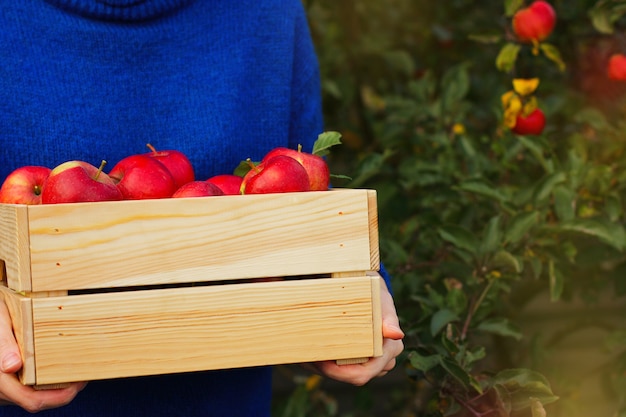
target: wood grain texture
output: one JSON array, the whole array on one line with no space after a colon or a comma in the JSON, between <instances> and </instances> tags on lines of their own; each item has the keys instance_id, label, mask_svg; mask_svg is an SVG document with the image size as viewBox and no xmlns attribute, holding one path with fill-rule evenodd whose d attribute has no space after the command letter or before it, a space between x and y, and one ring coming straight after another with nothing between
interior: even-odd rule
<instances>
[{"instance_id":1,"label":"wood grain texture","mask_svg":"<svg viewBox=\"0 0 626 417\"><path fill-rule=\"evenodd\" d=\"M290 363L369 357L381 352L380 321L375 316L380 310L378 298L372 296L374 289L381 285L378 277L361 276L348 278L326 278L238 284L42 298L32 299L38 385L129 376Z\"/></svg>"},{"instance_id":2,"label":"wood grain texture","mask_svg":"<svg viewBox=\"0 0 626 417\"><path fill-rule=\"evenodd\" d=\"M24 362L21 382L39 387L51 387L73 381L326 360L357 362L382 354L378 233L376 191L339 189L321 192L25 206L0 204L0 266L4 266L0 294L8 305ZM267 277L298 277L279 281L258 282ZM253 280L238 284L231 280Z\"/></svg>"},{"instance_id":3,"label":"wood grain texture","mask_svg":"<svg viewBox=\"0 0 626 417\"><path fill-rule=\"evenodd\" d=\"M28 220L28 206L22 205L18 205L0 204L0 259L4 264L2 270L3 275L2 280L8 287L16 289L19 291L31 291L30 246Z\"/></svg>"},{"instance_id":4,"label":"wood grain texture","mask_svg":"<svg viewBox=\"0 0 626 417\"><path fill-rule=\"evenodd\" d=\"M376 271L366 271L364 274L372 278L372 315L373 319L372 324L374 342L373 345L374 351L369 357L359 357L340 359L336 360L337 365L342 365L359 364L367 362L372 357L378 357L383 355L382 315L381 302L381 286L384 285L384 281ZM337 275L333 275L334 278Z\"/></svg>"},{"instance_id":5,"label":"wood grain texture","mask_svg":"<svg viewBox=\"0 0 626 417\"><path fill-rule=\"evenodd\" d=\"M273 276L284 276L378 269L377 221L371 217L376 213L371 190L342 190L333 191L197 198L66 204L28 207L32 292L42 291L105 288L141 285L168 284Z\"/></svg>"},{"instance_id":6,"label":"wood grain texture","mask_svg":"<svg viewBox=\"0 0 626 417\"><path fill-rule=\"evenodd\" d=\"M381 287L386 284L378 272L373 271L369 271L365 274L372 279L372 303L374 347L373 357L383 356L382 310L381 301Z\"/></svg>"},{"instance_id":7,"label":"wood grain texture","mask_svg":"<svg viewBox=\"0 0 626 417\"><path fill-rule=\"evenodd\" d=\"M369 238L371 255L370 256L370 262L371 262L369 270L378 271L380 267L379 240L378 217L377 194L375 190L366 190L367 194L369 215L368 213L369 223Z\"/></svg>"}]
</instances>

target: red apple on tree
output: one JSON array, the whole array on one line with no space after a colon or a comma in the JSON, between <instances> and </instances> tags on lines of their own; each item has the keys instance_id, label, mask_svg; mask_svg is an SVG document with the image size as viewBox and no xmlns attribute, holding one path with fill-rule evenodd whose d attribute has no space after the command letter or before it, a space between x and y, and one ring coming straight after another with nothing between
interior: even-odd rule
<instances>
[{"instance_id":1,"label":"red apple on tree","mask_svg":"<svg viewBox=\"0 0 626 417\"><path fill-rule=\"evenodd\" d=\"M150 144L146 144L151 151L152 152L145 154L156 159L164 165L171 173L176 183L176 186L179 187L187 183L195 180L195 173L191 162L183 152L176 150L164 150L158 151Z\"/></svg>"},{"instance_id":2,"label":"red apple on tree","mask_svg":"<svg viewBox=\"0 0 626 417\"><path fill-rule=\"evenodd\" d=\"M521 135L539 135L542 133L546 123L545 115L541 109L536 108L527 115L520 113L517 117L515 126L511 130L515 133Z\"/></svg>"},{"instance_id":3,"label":"red apple on tree","mask_svg":"<svg viewBox=\"0 0 626 417\"><path fill-rule=\"evenodd\" d=\"M213 196L224 195L224 192L217 186L213 184L206 181L192 181L186 183L176 190L172 196L172 198L195 197Z\"/></svg>"},{"instance_id":4,"label":"red apple on tree","mask_svg":"<svg viewBox=\"0 0 626 417\"><path fill-rule=\"evenodd\" d=\"M281 147L275 148L269 151L264 157L262 162L275 156L280 155L288 156L298 161L305 169L309 177L311 191L323 191L328 190L330 182L330 174L328 165L323 158L315 154L303 152L300 145L297 150Z\"/></svg>"},{"instance_id":5,"label":"red apple on tree","mask_svg":"<svg viewBox=\"0 0 626 417\"><path fill-rule=\"evenodd\" d=\"M304 167L297 160L285 155L277 155L266 160L251 168L244 177L242 182L241 189L241 194L254 194L277 193L310 191L310 186L309 177Z\"/></svg>"},{"instance_id":6,"label":"red apple on tree","mask_svg":"<svg viewBox=\"0 0 626 417\"><path fill-rule=\"evenodd\" d=\"M208 182L215 185L221 189L225 195L235 195L240 194L241 186L243 181L243 177L237 175L231 174L219 174L221 175L216 175L206 180Z\"/></svg>"},{"instance_id":7,"label":"red apple on tree","mask_svg":"<svg viewBox=\"0 0 626 417\"><path fill-rule=\"evenodd\" d=\"M112 201L122 200L123 196L113 180L102 170L106 162L104 160L99 168L93 165L83 161L68 161L59 165L52 169L43 186L41 197L43 204L70 203L81 202Z\"/></svg>"},{"instance_id":8,"label":"red apple on tree","mask_svg":"<svg viewBox=\"0 0 626 417\"><path fill-rule=\"evenodd\" d=\"M0 188L0 203L19 204L36 205L41 203L41 196L43 185L52 169L41 166L22 166L11 172L6 178Z\"/></svg>"},{"instance_id":9,"label":"red apple on tree","mask_svg":"<svg viewBox=\"0 0 626 417\"><path fill-rule=\"evenodd\" d=\"M520 41L525 42L540 42L547 38L554 29L556 22L556 13L553 7L547 1L537 0L532 3L529 7L520 9L514 14L512 22L513 30Z\"/></svg>"},{"instance_id":10,"label":"red apple on tree","mask_svg":"<svg viewBox=\"0 0 626 417\"><path fill-rule=\"evenodd\" d=\"M138 154L125 157L114 166L109 173L109 175L117 185L124 198L130 200L168 198L171 197L177 188L174 178L168 169L157 159L145 154Z\"/></svg>"},{"instance_id":11,"label":"red apple on tree","mask_svg":"<svg viewBox=\"0 0 626 417\"><path fill-rule=\"evenodd\" d=\"M617 81L626 81L626 56L623 54L617 53L612 55L609 59L607 67L607 74L609 79Z\"/></svg>"}]
</instances>

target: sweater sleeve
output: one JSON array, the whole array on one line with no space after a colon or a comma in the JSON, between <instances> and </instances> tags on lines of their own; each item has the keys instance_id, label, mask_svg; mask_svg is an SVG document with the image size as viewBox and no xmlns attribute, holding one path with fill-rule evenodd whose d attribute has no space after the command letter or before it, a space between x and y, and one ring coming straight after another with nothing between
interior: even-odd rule
<instances>
[{"instance_id":1,"label":"sweater sleeve","mask_svg":"<svg viewBox=\"0 0 626 417\"><path fill-rule=\"evenodd\" d=\"M291 96L291 119L289 129L289 146L294 149L301 145L304 151L311 152L313 144L324 127L323 122L321 98L321 87L319 65L309 29L304 8L300 4L295 21L294 51Z\"/></svg>"}]
</instances>

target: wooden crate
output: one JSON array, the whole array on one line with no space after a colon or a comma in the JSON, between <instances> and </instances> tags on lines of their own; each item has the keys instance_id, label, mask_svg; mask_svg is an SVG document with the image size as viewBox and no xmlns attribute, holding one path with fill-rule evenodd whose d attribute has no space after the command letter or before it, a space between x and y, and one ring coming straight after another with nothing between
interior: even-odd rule
<instances>
[{"instance_id":1,"label":"wooden crate","mask_svg":"<svg viewBox=\"0 0 626 417\"><path fill-rule=\"evenodd\" d=\"M25 362L20 378L27 385L47 385L75 381L325 360L353 360L382 355L377 211L375 191L339 189L334 191L31 206L0 204L0 259L4 264L3 285L0 290L10 308L14 329Z\"/></svg>"}]
</instances>

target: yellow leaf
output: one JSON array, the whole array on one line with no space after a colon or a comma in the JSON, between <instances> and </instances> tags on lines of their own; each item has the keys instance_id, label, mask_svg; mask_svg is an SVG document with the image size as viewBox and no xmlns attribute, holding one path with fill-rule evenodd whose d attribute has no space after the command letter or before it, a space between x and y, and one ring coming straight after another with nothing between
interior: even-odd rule
<instances>
[{"instance_id":1,"label":"yellow leaf","mask_svg":"<svg viewBox=\"0 0 626 417\"><path fill-rule=\"evenodd\" d=\"M508 91L502 95L501 98L502 105L505 109L509 107L509 103L514 96L516 96L515 92L513 91Z\"/></svg>"},{"instance_id":2,"label":"yellow leaf","mask_svg":"<svg viewBox=\"0 0 626 417\"><path fill-rule=\"evenodd\" d=\"M504 124L509 128L514 128L517 122L517 116L519 112L516 112L508 110L504 112Z\"/></svg>"},{"instance_id":3,"label":"yellow leaf","mask_svg":"<svg viewBox=\"0 0 626 417\"><path fill-rule=\"evenodd\" d=\"M364 86L361 90L361 95L363 102L368 109L378 112L384 110L386 104L384 98L377 94L374 89L368 86Z\"/></svg>"},{"instance_id":4,"label":"yellow leaf","mask_svg":"<svg viewBox=\"0 0 626 417\"><path fill-rule=\"evenodd\" d=\"M455 123L452 128L453 133L456 135L461 135L465 134L466 130L464 125L460 123Z\"/></svg>"},{"instance_id":5,"label":"yellow leaf","mask_svg":"<svg viewBox=\"0 0 626 417\"><path fill-rule=\"evenodd\" d=\"M500 271L496 270L494 270L490 272L490 277L494 279L502 278L501 277L502 275Z\"/></svg>"},{"instance_id":6,"label":"yellow leaf","mask_svg":"<svg viewBox=\"0 0 626 417\"><path fill-rule=\"evenodd\" d=\"M317 374L313 374L307 378L305 385L307 391L311 391L318 387L322 379L322 377L321 376Z\"/></svg>"},{"instance_id":7,"label":"yellow leaf","mask_svg":"<svg viewBox=\"0 0 626 417\"><path fill-rule=\"evenodd\" d=\"M539 78L524 79L520 78L513 79L513 88L519 95L524 96L528 96L532 94L538 88L539 82Z\"/></svg>"},{"instance_id":8,"label":"yellow leaf","mask_svg":"<svg viewBox=\"0 0 626 417\"><path fill-rule=\"evenodd\" d=\"M504 110L505 114L511 116L515 118L523 110L523 104L521 100L518 96L514 96L507 104L507 105Z\"/></svg>"},{"instance_id":9,"label":"yellow leaf","mask_svg":"<svg viewBox=\"0 0 626 417\"><path fill-rule=\"evenodd\" d=\"M538 107L537 100L535 97L531 97L525 104L523 108L522 113L525 117L529 115Z\"/></svg>"}]
</instances>

